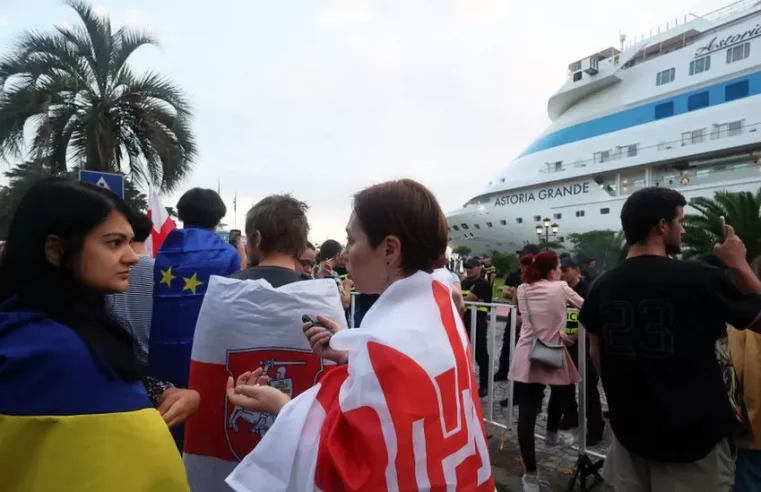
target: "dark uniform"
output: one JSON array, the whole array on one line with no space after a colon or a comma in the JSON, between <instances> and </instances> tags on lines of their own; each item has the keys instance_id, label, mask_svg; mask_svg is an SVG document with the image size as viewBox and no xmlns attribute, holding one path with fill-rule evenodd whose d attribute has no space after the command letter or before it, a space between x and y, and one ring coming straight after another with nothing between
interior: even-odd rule
<instances>
[{"instance_id":1,"label":"dark uniform","mask_svg":"<svg viewBox=\"0 0 761 492\"><path fill-rule=\"evenodd\" d=\"M599 378L588 351L589 344L587 344L586 370L587 412L588 445L594 445L601 440L604 428L600 396L598 386ZM565 402L560 429L570 429L579 426L578 407L576 397L576 385L570 385L564 388ZM567 315L566 334L570 336L579 333L578 310L569 310ZM582 298L586 298L590 283L583 279L573 288ZM575 365L578 367L578 341L568 349Z\"/></svg>"},{"instance_id":2,"label":"dark uniform","mask_svg":"<svg viewBox=\"0 0 761 492\"><path fill-rule=\"evenodd\" d=\"M474 344L475 355L476 361L479 367L479 385L481 390L488 388L489 366L489 356L487 346L487 328L489 308L472 306L467 305L463 317L464 322L469 338L471 335L471 309L477 309L475 331L476 339ZM492 288L490 283L486 279L479 277L475 278L467 278L461 282L462 293L464 297L471 293L479 297L477 302L488 303L492 303Z\"/></svg>"}]
</instances>

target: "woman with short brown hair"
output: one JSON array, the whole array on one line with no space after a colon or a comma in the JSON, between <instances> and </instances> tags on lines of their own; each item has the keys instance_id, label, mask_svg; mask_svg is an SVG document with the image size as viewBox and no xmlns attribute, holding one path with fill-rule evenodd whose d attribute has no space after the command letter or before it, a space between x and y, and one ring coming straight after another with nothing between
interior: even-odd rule
<instances>
[{"instance_id":1,"label":"woman with short brown hair","mask_svg":"<svg viewBox=\"0 0 761 492\"><path fill-rule=\"evenodd\" d=\"M278 418L259 445L226 481L236 491L307 490L428 490L455 486L456 490L494 491L480 403L477 396L467 335L451 298L450 282L443 282L430 275L447 245L447 228L445 218L432 192L413 180L396 180L373 186L355 194L354 209L348 224L348 268L359 292L381 295L366 315L360 329L339 331L334 322L319 316L316 324L306 323L303 328L315 354L340 365L328 371L317 385L290 403L287 396L259 382L260 369L227 383L230 402L250 410L278 414Z\"/></svg>"}]
</instances>

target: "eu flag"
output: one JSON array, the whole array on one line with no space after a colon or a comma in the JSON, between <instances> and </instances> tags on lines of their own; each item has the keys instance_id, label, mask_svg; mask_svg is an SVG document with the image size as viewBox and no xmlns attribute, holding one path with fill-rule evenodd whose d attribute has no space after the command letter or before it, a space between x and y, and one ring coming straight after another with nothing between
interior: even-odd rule
<instances>
[{"instance_id":1,"label":"eu flag","mask_svg":"<svg viewBox=\"0 0 761 492\"><path fill-rule=\"evenodd\" d=\"M174 230L167 237L156 257L154 269L154 303L149 348L149 375L182 388L188 388L191 351L196 323L209 280L212 275L227 276L240 270L241 262L236 250L214 232L202 229L188 228ZM182 449L182 428L173 432L179 448Z\"/></svg>"}]
</instances>

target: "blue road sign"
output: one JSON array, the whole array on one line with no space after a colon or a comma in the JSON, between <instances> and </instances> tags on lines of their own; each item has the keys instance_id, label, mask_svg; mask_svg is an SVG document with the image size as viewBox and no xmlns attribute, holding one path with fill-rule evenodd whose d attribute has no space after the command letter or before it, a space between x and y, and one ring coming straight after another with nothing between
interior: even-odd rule
<instances>
[{"instance_id":1,"label":"blue road sign","mask_svg":"<svg viewBox=\"0 0 761 492\"><path fill-rule=\"evenodd\" d=\"M81 170L79 173L79 181L95 185L109 190L123 199L124 197L124 179L123 175L118 174Z\"/></svg>"}]
</instances>

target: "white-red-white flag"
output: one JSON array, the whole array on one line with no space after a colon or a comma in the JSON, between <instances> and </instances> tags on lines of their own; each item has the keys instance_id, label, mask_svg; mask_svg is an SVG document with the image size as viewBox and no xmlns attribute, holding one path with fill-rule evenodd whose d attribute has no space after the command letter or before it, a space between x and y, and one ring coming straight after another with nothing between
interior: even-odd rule
<instances>
[{"instance_id":1,"label":"white-red-white flag","mask_svg":"<svg viewBox=\"0 0 761 492\"><path fill-rule=\"evenodd\" d=\"M349 364L330 369L317 385L286 405L264 438L226 480L236 492L276 492L415 491L448 490L494 492L494 486L480 402L472 365L472 352L463 324L453 305L450 288L429 274L419 272L391 285L368 311L359 329L340 332L331 338L331 347L348 352Z\"/></svg>"},{"instance_id":2,"label":"white-red-white flag","mask_svg":"<svg viewBox=\"0 0 761 492\"><path fill-rule=\"evenodd\" d=\"M270 384L295 397L310 389L333 363L323 361L313 353L303 333L301 316L308 315L313 318L320 314L338 321L341 328L346 328L345 316L336 284L332 279L299 281L275 289L265 280L242 280L211 276L197 321L191 356L189 388L200 392L200 405L197 412L185 425L184 459L191 489L195 492L213 492L230 491L224 481L244 457L256 447L275 420L275 415L248 411L230 404L226 396L225 386L228 376L236 377L245 372L261 366L270 378Z\"/></svg>"},{"instance_id":3,"label":"white-red-white flag","mask_svg":"<svg viewBox=\"0 0 761 492\"><path fill-rule=\"evenodd\" d=\"M151 219L153 223L153 228L150 237L146 240L145 245L148 254L155 258L161 246L170 232L176 228L175 223L171 219L155 189L151 188L149 195L149 208L147 214Z\"/></svg>"}]
</instances>

